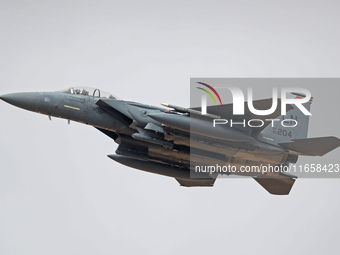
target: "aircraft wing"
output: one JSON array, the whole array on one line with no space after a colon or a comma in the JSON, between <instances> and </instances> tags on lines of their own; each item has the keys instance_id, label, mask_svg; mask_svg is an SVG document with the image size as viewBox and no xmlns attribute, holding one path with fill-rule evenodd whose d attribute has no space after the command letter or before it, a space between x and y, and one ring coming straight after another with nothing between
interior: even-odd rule
<instances>
[{"instance_id":1,"label":"aircraft wing","mask_svg":"<svg viewBox=\"0 0 340 255\"><path fill-rule=\"evenodd\" d=\"M277 108L272 114L263 116L254 114L249 110L247 102L244 103L244 109L245 115L233 115L233 104L216 105L212 106L207 106L207 113L215 115L220 116L221 119L233 119L233 121L243 121L243 119L247 120L254 119L259 119L265 122L262 127L253 127L251 131L260 132L270 124L271 122L266 121L266 119L275 119L281 115L281 99L277 99ZM255 109L260 110L266 110L271 108L272 104L272 98L268 99L264 99L253 101L253 105ZM290 105L287 105L286 112L294 108ZM201 109L200 107L190 108L194 110L200 111Z\"/></svg>"}]
</instances>

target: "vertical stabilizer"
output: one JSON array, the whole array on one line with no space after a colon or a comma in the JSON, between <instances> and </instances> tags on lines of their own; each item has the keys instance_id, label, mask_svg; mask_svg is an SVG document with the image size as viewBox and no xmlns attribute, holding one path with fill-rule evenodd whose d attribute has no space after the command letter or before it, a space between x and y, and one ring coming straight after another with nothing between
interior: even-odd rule
<instances>
[{"instance_id":1,"label":"vertical stabilizer","mask_svg":"<svg viewBox=\"0 0 340 255\"><path fill-rule=\"evenodd\" d=\"M286 114L279 117L280 121L275 121L273 125L268 125L261 133L269 136L279 143L283 142L287 142L296 139L302 139L307 138L309 120L309 116L302 113L300 109L296 105L292 105L293 109L289 110ZM310 112L311 107L312 99L302 105ZM297 99L301 98L301 99L305 96L297 93L291 93L295 95ZM284 127L281 123L284 119L284 125L290 127ZM294 128L293 126L297 123L297 124Z\"/></svg>"}]
</instances>

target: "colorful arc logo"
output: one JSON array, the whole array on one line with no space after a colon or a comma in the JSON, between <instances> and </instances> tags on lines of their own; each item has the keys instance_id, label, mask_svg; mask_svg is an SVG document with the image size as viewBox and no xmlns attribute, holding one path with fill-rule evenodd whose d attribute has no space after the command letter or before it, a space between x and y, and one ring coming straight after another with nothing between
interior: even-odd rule
<instances>
[{"instance_id":1,"label":"colorful arc logo","mask_svg":"<svg viewBox=\"0 0 340 255\"><path fill-rule=\"evenodd\" d=\"M222 102L220 97L216 90L211 86L207 84L201 82L197 82L197 83L205 86L210 89L210 90L214 92L214 93L218 98L221 105L222 105ZM200 87L196 87L201 90L202 90L208 94L213 100L215 104L216 105L217 105L216 101L212 93L210 92L206 89Z\"/></svg>"}]
</instances>

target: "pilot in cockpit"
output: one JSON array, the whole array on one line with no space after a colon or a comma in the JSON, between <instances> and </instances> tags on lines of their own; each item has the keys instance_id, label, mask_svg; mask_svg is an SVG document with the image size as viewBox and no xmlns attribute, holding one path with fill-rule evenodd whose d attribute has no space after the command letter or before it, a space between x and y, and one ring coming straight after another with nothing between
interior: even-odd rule
<instances>
[{"instance_id":1,"label":"pilot in cockpit","mask_svg":"<svg viewBox=\"0 0 340 255\"><path fill-rule=\"evenodd\" d=\"M89 95L89 92L84 89L82 91L82 95Z\"/></svg>"}]
</instances>

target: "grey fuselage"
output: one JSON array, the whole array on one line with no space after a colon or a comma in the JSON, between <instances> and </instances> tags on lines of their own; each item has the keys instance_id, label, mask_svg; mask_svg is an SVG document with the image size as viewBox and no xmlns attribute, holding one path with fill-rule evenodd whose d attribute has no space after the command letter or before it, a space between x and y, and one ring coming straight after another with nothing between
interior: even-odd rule
<instances>
[{"instance_id":1,"label":"grey fuselage","mask_svg":"<svg viewBox=\"0 0 340 255\"><path fill-rule=\"evenodd\" d=\"M182 168L190 168L190 160L200 165L232 165L237 167L244 166L251 166L265 164L281 165L296 161L296 157L289 157L288 151L279 146L263 142L263 138L260 133L255 136L244 135L242 132L226 127L221 128L220 133L214 133L203 128L209 124L204 120L194 120L202 123L198 133L190 135L190 122L187 116L166 113L166 109L121 100L84 95L60 92L28 92L26 93L15 93L2 96L3 100L22 108L50 116L61 118L82 123L96 127L107 134L111 133L116 142L120 144L116 152L120 155L153 162L161 163ZM223 131L231 136L229 141L222 136ZM244 175L253 175L257 173L237 173ZM238 137L236 142L232 137ZM148 129L148 124L153 125Z\"/></svg>"},{"instance_id":2,"label":"grey fuselage","mask_svg":"<svg viewBox=\"0 0 340 255\"><path fill-rule=\"evenodd\" d=\"M302 115L300 110L295 105L287 105L288 109L287 116L281 115L279 108L268 116L255 116L248 113L242 116L231 116L232 103L219 106L209 106L207 115L201 114L198 108L185 108L173 105L163 104L173 110L148 105L135 102L121 100L97 89L85 88L72 88L59 92L37 92L15 93L0 96L2 100L21 108L53 117L63 118L93 126L119 144L115 154L108 155L112 160L127 166L145 171L175 178L183 186L213 186L218 174L252 176L257 182L271 194L288 195L297 177L287 173L282 167L288 167L290 163L296 163L299 155L314 156L321 156L340 146L340 140L336 137L327 137L307 138L308 124L309 118ZM258 122L269 119L277 119L275 123L258 126L249 126L215 125L215 118L221 118L226 118L234 117L236 122L243 123L250 119L254 119ZM262 109L268 109L272 103L272 99L263 99L252 102ZM279 126L286 120L288 115L290 120L299 120L299 125L294 128ZM264 166L275 167L275 171L264 172ZM310 110L311 100L304 105ZM219 167L225 167L221 172Z\"/></svg>"},{"instance_id":3,"label":"grey fuselage","mask_svg":"<svg viewBox=\"0 0 340 255\"><path fill-rule=\"evenodd\" d=\"M132 130L128 126L118 119L106 112L101 107L96 104L99 98L90 96L77 95L69 94L58 92L41 92L39 96L38 112L47 115L66 119L97 127L103 129L115 132L119 130L120 133L127 134L131 134Z\"/></svg>"}]
</instances>

